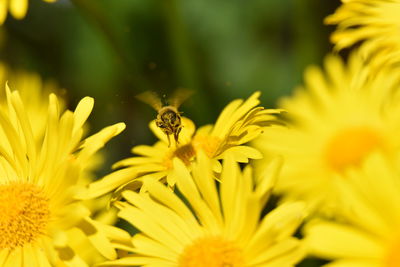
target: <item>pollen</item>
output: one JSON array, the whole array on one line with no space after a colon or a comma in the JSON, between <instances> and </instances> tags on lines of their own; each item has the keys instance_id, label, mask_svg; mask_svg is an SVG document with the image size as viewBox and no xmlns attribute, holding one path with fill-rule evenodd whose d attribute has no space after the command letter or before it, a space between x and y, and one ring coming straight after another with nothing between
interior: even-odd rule
<instances>
[{"instance_id":1,"label":"pollen","mask_svg":"<svg viewBox=\"0 0 400 267\"><path fill-rule=\"evenodd\" d=\"M244 261L242 250L234 243L230 241L225 240L219 237L208 237L199 239L192 244L186 247L183 252L179 258L179 267L241 267L245 266Z\"/></svg>"},{"instance_id":2,"label":"pollen","mask_svg":"<svg viewBox=\"0 0 400 267\"><path fill-rule=\"evenodd\" d=\"M195 156L195 151L191 143L189 143L178 147L174 150L169 153L164 161L165 166L169 169L173 168L172 167L172 159L176 157L178 158L188 166L191 162Z\"/></svg>"},{"instance_id":3,"label":"pollen","mask_svg":"<svg viewBox=\"0 0 400 267\"><path fill-rule=\"evenodd\" d=\"M351 128L342 131L331 139L327 146L326 153L326 161L329 167L337 171L342 171L348 167L358 165L372 152L379 149L384 148L381 134L373 128L365 126L361 126L357 127Z\"/></svg>"},{"instance_id":4,"label":"pollen","mask_svg":"<svg viewBox=\"0 0 400 267\"><path fill-rule=\"evenodd\" d=\"M209 158L213 158L219 154L220 147L222 142L221 141L218 137L212 136L206 136L198 135L200 136L195 136L193 142L193 146L197 152L200 149L204 151Z\"/></svg>"},{"instance_id":5,"label":"pollen","mask_svg":"<svg viewBox=\"0 0 400 267\"><path fill-rule=\"evenodd\" d=\"M0 185L0 249L9 249L11 250L33 242L39 237L45 233L45 230L50 217L49 204L49 200L45 195L42 189L34 184L13 182L13 183Z\"/></svg>"},{"instance_id":6,"label":"pollen","mask_svg":"<svg viewBox=\"0 0 400 267\"><path fill-rule=\"evenodd\" d=\"M174 157L175 156L179 158L188 166L195 155L195 152L191 144L187 144L177 148L174 153Z\"/></svg>"}]
</instances>

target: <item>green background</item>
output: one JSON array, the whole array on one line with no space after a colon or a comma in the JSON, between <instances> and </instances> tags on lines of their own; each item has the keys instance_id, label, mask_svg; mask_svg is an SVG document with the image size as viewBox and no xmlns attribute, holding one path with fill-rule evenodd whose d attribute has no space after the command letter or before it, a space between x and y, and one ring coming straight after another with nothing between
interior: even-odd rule
<instances>
[{"instance_id":1,"label":"green background","mask_svg":"<svg viewBox=\"0 0 400 267\"><path fill-rule=\"evenodd\" d=\"M95 97L95 107L90 119L92 133L108 125L121 121L127 123L127 129L107 145L107 161L99 175L109 172L112 163L130 155L130 147L140 144L152 144L155 140L147 126L156 113L152 108L136 100L134 96L142 91L151 90L168 95L178 87L193 89L195 93L180 109L199 126L214 122L222 108L234 98L243 98L258 90L262 91L262 104L266 107L274 107L277 97L289 94L295 86L301 83L304 68L310 64L321 64L324 57L332 48L328 37L334 28L323 24L323 19L338 7L340 1L302 0L70 0L60 0L52 4L36 0L31 0L26 19L19 21L9 15L5 24L0 27L0 59L14 69L22 69L36 72L46 79L55 79L61 87L66 89L69 105L72 109L80 99L87 95ZM314 260L307 260L299 266L318 266Z\"/></svg>"}]
</instances>

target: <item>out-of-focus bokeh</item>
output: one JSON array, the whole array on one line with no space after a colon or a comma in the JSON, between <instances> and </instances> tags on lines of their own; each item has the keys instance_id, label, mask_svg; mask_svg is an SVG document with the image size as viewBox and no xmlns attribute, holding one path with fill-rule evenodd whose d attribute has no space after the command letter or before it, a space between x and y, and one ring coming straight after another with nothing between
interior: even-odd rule
<instances>
[{"instance_id":1,"label":"out-of-focus bokeh","mask_svg":"<svg viewBox=\"0 0 400 267\"><path fill-rule=\"evenodd\" d=\"M263 92L263 106L272 107L279 96L287 94L302 81L303 69L310 64L320 64L332 47L329 41L329 35L333 28L323 25L323 18L332 13L339 4L339 0L331 1L309 0L181 0L59 0L52 4L37 0L30 0L27 16L22 20L16 20L10 15L0 29L0 60L14 69L36 72L46 79L55 80L65 91L70 107L75 106L79 99L87 95L95 97L95 108L90 119L93 131L120 120L127 123L127 131L110 144L112 157L108 161L113 162L128 155L131 146L143 143L152 143L154 139L146 125L157 114L152 108L138 101L134 96L145 90L152 90L168 96L177 88L185 87L196 92L182 107L184 114L200 125L213 122L225 104L235 98L249 96L255 89Z\"/></svg>"}]
</instances>

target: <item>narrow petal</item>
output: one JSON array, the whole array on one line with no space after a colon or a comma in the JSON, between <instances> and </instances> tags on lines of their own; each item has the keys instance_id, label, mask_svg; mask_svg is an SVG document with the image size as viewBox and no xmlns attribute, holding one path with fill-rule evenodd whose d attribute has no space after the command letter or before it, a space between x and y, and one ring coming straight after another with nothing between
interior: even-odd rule
<instances>
[{"instance_id":1,"label":"narrow petal","mask_svg":"<svg viewBox=\"0 0 400 267\"><path fill-rule=\"evenodd\" d=\"M90 184L87 191L82 192L77 198L86 199L94 198L105 194L136 177L137 172L131 168L125 168L127 169L122 169L114 172L105 176L101 179L97 181Z\"/></svg>"},{"instance_id":2,"label":"narrow petal","mask_svg":"<svg viewBox=\"0 0 400 267\"><path fill-rule=\"evenodd\" d=\"M322 257L331 259L340 258L344 258L353 259L357 258L374 259L381 258L384 252L382 245L375 239L371 236L355 228L338 224L325 222L316 222L312 223L309 223L305 230L306 242L312 254Z\"/></svg>"},{"instance_id":3,"label":"narrow petal","mask_svg":"<svg viewBox=\"0 0 400 267\"><path fill-rule=\"evenodd\" d=\"M116 252L110 242L106 236L104 232L102 232L100 227L97 226L101 223L99 223L87 217L88 218L86 218L80 222L78 226L89 239L89 240L94 247L106 258L112 260L117 258L117 256Z\"/></svg>"},{"instance_id":4,"label":"narrow petal","mask_svg":"<svg viewBox=\"0 0 400 267\"><path fill-rule=\"evenodd\" d=\"M83 125L86 121L92 111L94 104L94 99L90 97L85 97L80 101L75 109L74 114L74 125L73 132L77 132L77 129L81 129Z\"/></svg>"}]
</instances>

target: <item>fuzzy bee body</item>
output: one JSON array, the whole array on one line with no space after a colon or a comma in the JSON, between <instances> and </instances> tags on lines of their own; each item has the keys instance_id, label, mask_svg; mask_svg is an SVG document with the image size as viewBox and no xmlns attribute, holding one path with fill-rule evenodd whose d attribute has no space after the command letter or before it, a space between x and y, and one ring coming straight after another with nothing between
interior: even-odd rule
<instances>
[{"instance_id":1,"label":"fuzzy bee body","mask_svg":"<svg viewBox=\"0 0 400 267\"><path fill-rule=\"evenodd\" d=\"M175 141L178 145L179 141L178 143L179 134L182 128L181 119L179 112L175 107L171 106L165 106L158 111L158 113L156 121L156 125L167 135L169 143L169 147L170 145L169 135L173 135Z\"/></svg>"},{"instance_id":2,"label":"fuzzy bee body","mask_svg":"<svg viewBox=\"0 0 400 267\"><path fill-rule=\"evenodd\" d=\"M176 91L170 99L168 99L168 105L163 105L161 100L156 93L148 91L141 94L137 96L138 99L148 104L154 108L158 112L157 117L155 121L157 127L159 127L168 138L168 146L172 145L171 144L170 139L170 135L173 135L176 144L179 144L179 135L183 126L182 127L181 112L177 111L181 103L189 97L192 93L192 91L181 89Z\"/></svg>"}]
</instances>

